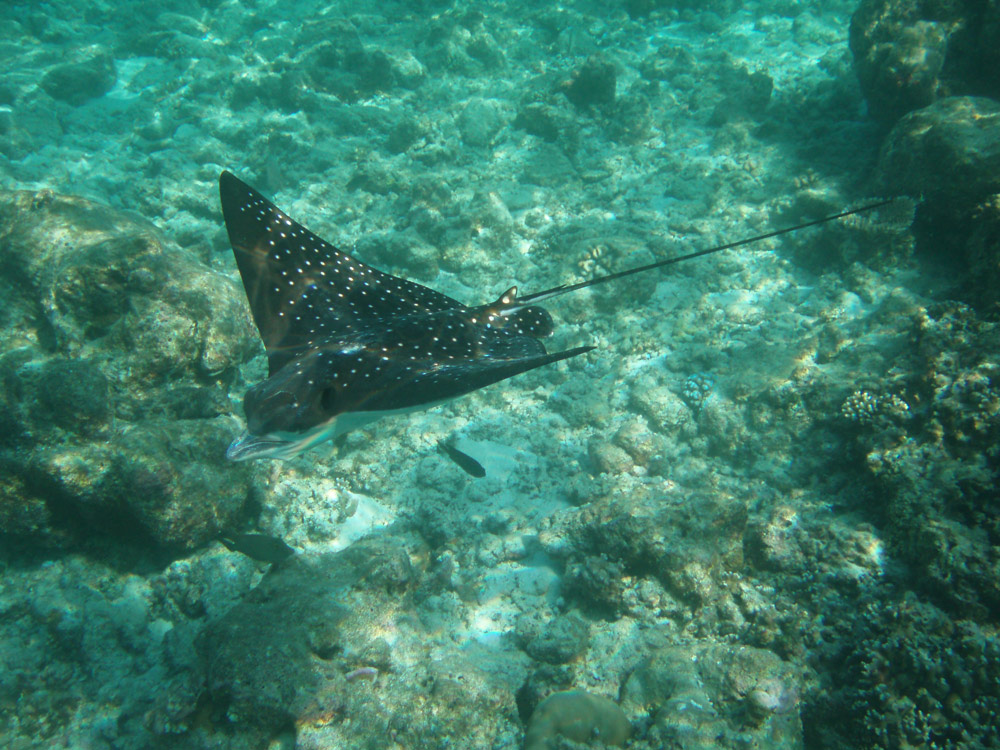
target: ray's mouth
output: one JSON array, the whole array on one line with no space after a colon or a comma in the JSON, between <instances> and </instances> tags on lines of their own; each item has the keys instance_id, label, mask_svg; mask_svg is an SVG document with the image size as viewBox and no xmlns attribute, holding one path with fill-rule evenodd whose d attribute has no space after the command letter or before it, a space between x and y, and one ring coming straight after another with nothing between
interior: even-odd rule
<instances>
[{"instance_id":1,"label":"ray's mouth","mask_svg":"<svg viewBox=\"0 0 1000 750\"><path fill-rule=\"evenodd\" d=\"M242 435L232 442L226 452L227 459L233 461L243 461L258 458L287 458L294 454L294 443L275 436L257 436L245 431Z\"/></svg>"}]
</instances>

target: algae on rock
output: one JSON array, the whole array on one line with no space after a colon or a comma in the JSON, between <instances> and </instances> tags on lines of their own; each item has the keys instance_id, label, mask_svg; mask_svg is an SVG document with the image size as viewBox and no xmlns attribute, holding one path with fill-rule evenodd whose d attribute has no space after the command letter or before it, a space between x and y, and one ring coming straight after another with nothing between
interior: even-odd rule
<instances>
[{"instance_id":1,"label":"algae on rock","mask_svg":"<svg viewBox=\"0 0 1000 750\"><path fill-rule=\"evenodd\" d=\"M525 738L524 750L548 750L551 746L550 741L558 737L564 737L575 742L586 743L595 739L608 746L622 746L631 734L631 727L624 714L615 702L605 697L592 694L579 690L570 690L553 694L540 703L532 715Z\"/></svg>"}]
</instances>

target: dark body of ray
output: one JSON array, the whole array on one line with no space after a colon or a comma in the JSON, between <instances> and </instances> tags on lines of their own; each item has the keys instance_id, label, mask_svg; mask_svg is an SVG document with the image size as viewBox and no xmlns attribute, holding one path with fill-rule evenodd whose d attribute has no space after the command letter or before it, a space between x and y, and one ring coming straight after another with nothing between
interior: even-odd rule
<instances>
[{"instance_id":1,"label":"dark body of ray","mask_svg":"<svg viewBox=\"0 0 1000 750\"><path fill-rule=\"evenodd\" d=\"M249 389L244 399L248 432L231 445L227 454L233 460L289 457L385 415L426 408L530 370L593 350L590 345L548 354L540 339L553 331L553 321L544 309L527 303L803 228L881 205L875 204L809 223L586 281L519 297L514 286L493 302L472 308L424 286L379 271L342 252L301 226L252 188L227 171L220 176L220 195L225 223L254 318L268 356L269 378Z\"/></svg>"},{"instance_id":2,"label":"dark body of ray","mask_svg":"<svg viewBox=\"0 0 1000 750\"><path fill-rule=\"evenodd\" d=\"M552 332L552 320L544 309L518 304L515 287L491 304L471 307L421 285L379 271L342 252L296 223L261 195L227 171L220 177L220 193L225 222L256 325L266 348L270 377L249 389L244 400L248 433L232 444L227 454L234 460L262 457L286 458L387 414L410 411L443 402L526 371L589 351L591 346L548 354L539 338Z\"/></svg>"}]
</instances>

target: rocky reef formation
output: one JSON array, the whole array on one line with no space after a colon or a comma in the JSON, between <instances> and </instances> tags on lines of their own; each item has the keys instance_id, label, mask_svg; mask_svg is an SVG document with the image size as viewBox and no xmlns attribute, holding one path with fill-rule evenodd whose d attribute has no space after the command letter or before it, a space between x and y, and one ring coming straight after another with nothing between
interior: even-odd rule
<instances>
[{"instance_id":1,"label":"rocky reef formation","mask_svg":"<svg viewBox=\"0 0 1000 750\"><path fill-rule=\"evenodd\" d=\"M889 126L908 112L928 106L941 98L967 95L1000 98L1000 83L992 73L1000 64L1000 55L995 42L1000 26L1000 12L994 4L965 0L954 2L917 2L913 0L862 0L851 21L850 44L860 84L873 116Z\"/></svg>"},{"instance_id":2,"label":"rocky reef formation","mask_svg":"<svg viewBox=\"0 0 1000 750\"><path fill-rule=\"evenodd\" d=\"M82 3L11 4L0 38L11 63L0 85L0 180L13 189L0 198L0 706L0 746L111 749L517 748L541 733L550 747L598 748L627 722L631 750L914 748L978 749L991 744L997 706L998 454L997 226L993 53L972 42L989 31L990 4L676 0L490 4L356 2L350 9L315 0L261 5L193 1ZM239 398L264 367L217 211L215 186L221 168L236 170L314 228L376 266L476 303L516 283L529 293L829 214L877 192L908 194L890 209L552 301L554 348L596 343L592 356L347 436L337 451L257 466L223 464L224 445L239 429ZM583 734L531 731L565 693L594 695L615 720L611 730L584 723ZM438 453L437 441L456 438L483 463L485 477L472 478ZM213 542L220 529L234 543L251 524L272 551ZM845 19L856 9L854 60Z\"/></svg>"},{"instance_id":3,"label":"rocky reef formation","mask_svg":"<svg viewBox=\"0 0 1000 750\"><path fill-rule=\"evenodd\" d=\"M0 505L0 532L33 546L60 546L104 535L141 546L151 544L163 550L189 550L202 545L238 516L250 496L250 471L225 464L225 447L237 429L228 390L239 366L258 350L257 337L239 290L230 279L214 272L193 256L164 242L153 226L131 215L74 197L24 191L0 194L0 282L5 302L0 323L3 353L0 357L0 462L4 466Z\"/></svg>"},{"instance_id":4,"label":"rocky reef formation","mask_svg":"<svg viewBox=\"0 0 1000 750\"><path fill-rule=\"evenodd\" d=\"M951 97L906 115L895 125L883 144L876 177L884 191L921 198L914 229L918 252L953 269L960 287L955 294L990 315L1000 307L1000 237L997 207L1000 197L1000 102L991 99L972 97Z\"/></svg>"},{"instance_id":5,"label":"rocky reef formation","mask_svg":"<svg viewBox=\"0 0 1000 750\"><path fill-rule=\"evenodd\" d=\"M572 690L554 693L539 704L533 713L526 732L524 750L547 750L560 736L578 743L586 744L593 740L607 746L623 746L631 733L631 728L624 714L614 701L604 697L590 694L583 691Z\"/></svg>"},{"instance_id":6,"label":"rocky reef formation","mask_svg":"<svg viewBox=\"0 0 1000 750\"><path fill-rule=\"evenodd\" d=\"M1000 27L1000 12L995 5L974 2L922 3L909 0L864 0L852 17L850 42L855 68L871 114L890 130L883 143L875 178L875 189L891 194L911 196L920 200L914 230L918 251L952 267L958 278L955 295L991 315L1000 304L997 294L1000 262L996 204L1000 188L997 173L1000 124L1000 84L993 72L1000 64L1000 57L995 40Z\"/></svg>"}]
</instances>

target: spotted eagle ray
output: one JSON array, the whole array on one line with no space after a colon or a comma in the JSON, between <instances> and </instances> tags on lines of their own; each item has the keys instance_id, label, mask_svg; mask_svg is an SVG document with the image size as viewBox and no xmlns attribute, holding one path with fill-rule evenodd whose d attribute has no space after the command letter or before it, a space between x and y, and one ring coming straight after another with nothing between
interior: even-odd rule
<instances>
[{"instance_id":1,"label":"spotted eagle ray","mask_svg":"<svg viewBox=\"0 0 1000 750\"><path fill-rule=\"evenodd\" d=\"M549 354L541 341L555 326L548 312L534 303L593 285L773 237L885 205L883 201L780 230L523 296L512 286L491 303L470 307L433 289L374 269L316 236L230 172L220 175L220 195L224 220L255 323L263 341L268 361L268 379L251 387L243 398L248 430L227 449L228 459L289 458L382 417L428 408L530 370L592 351L594 346L582 346Z\"/></svg>"}]
</instances>

